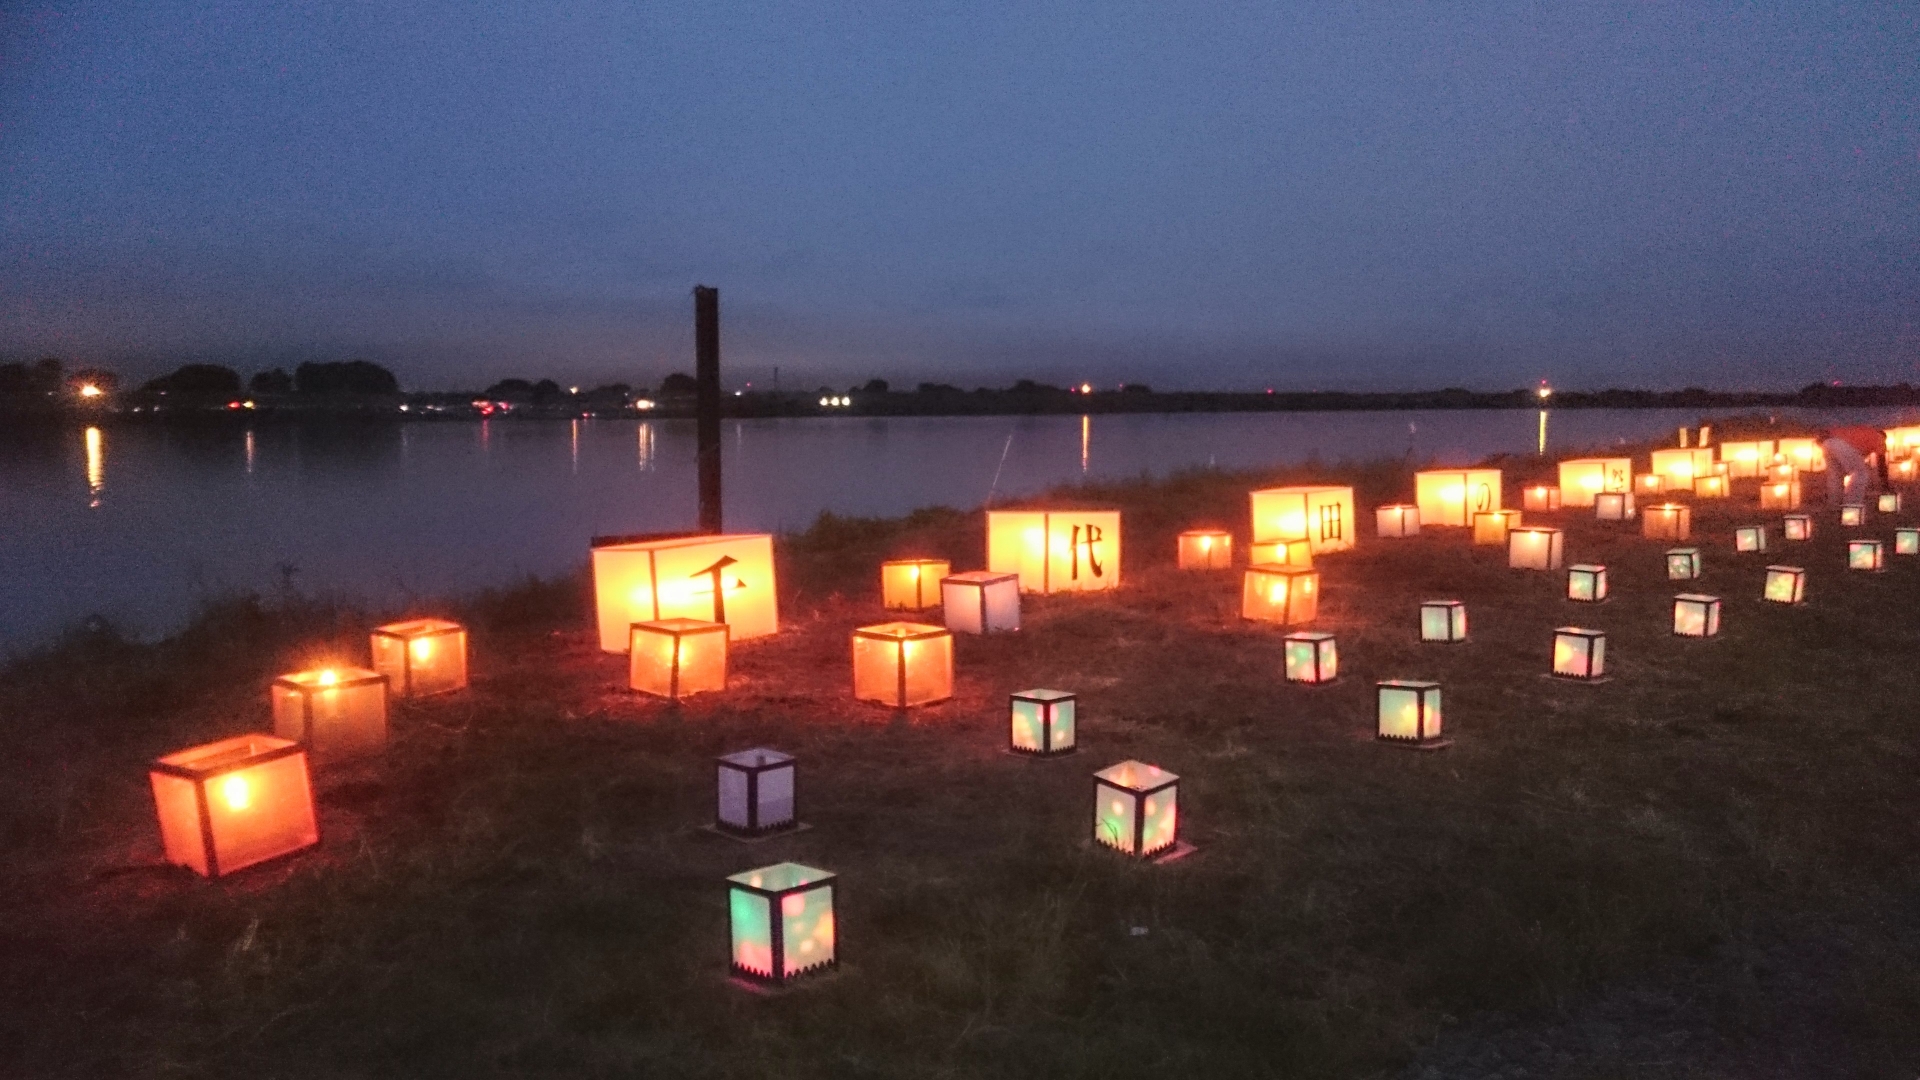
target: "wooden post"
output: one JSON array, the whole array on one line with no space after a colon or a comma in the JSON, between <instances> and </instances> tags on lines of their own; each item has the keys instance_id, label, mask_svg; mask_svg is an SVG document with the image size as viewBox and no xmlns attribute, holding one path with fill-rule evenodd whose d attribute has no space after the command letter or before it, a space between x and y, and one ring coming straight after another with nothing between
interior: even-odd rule
<instances>
[{"instance_id":1,"label":"wooden post","mask_svg":"<svg viewBox=\"0 0 1920 1080\"><path fill-rule=\"evenodd\" d=\"M699 528L705 534L723 533L720 410L721 406L718 289L698 285L693 290L695 303L696 395L696 421L699 503Z\"/></svg>"}]
</instances>

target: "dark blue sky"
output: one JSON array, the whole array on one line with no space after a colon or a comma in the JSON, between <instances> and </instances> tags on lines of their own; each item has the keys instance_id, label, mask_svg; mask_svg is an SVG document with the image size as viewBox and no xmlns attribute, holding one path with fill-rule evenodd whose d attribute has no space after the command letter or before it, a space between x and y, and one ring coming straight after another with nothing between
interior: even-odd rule
<instances>
[{"instance_id":1,"label":"dark blue sky","mask_svg":"<svg viewBox=\"0 0 1920 1080\"><path fill-rule=\"evenodd\" d=\"M391 365L409 387L476 386L508 373L647 382L691 364L690 285L721 286L729 374L806 386L866 379L999 383L1019 375L1198 388L1510 387L1544 376L1563 386L1795 386L1818 379L1920 382L1920 3L1369 3L1084 2L590 3L20 3L0 9L0 356L58 354L143 375L199 358L242 368L363 354Z\"/></svg>"}]
</instances>

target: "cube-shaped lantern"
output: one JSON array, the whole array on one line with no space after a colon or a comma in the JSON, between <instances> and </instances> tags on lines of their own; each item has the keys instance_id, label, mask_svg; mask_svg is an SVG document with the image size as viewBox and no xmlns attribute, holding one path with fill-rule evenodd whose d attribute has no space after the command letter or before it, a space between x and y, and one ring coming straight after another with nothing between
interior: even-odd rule
<instances>
[{"instance_id":1,"label":"cube-shaped lantern","mask_svg":"<svg viewBox=\"0 0 1920 1080\"><path fill-rule=\"evenodd\" d=\"M1307 568L1284 565L1261 564L1248 567L1244 575L1242 615L1245 619L1288 625L1310 622L1316 617L1319 588L1319 572Z\"/></svg>"},{"instance_id":2,"label":"cube-shaped lantern","mask_svg":"<svg viewBox=\"0 0 1920 1080\"><path fill-rule=\"evenodd\" d=\"M1642 536L1652 539L1683 540L1690 538L1690 507L1682 504L1667 503L1645 508L1642 514Z\"/></svg>"},{"instance_id":3,"label":"cube-shaped lantern","mask_svg":"<svg viewBox=\"0 0 1920 1080\"><path fill-rule=\"evenodd\" d=\"M1664 477L1667 490L1691 488L1697 478L1712 475L1713 453L1712 448L1695 447L1691 448L1665 449L1652 451L1651 471Z\"/></svg>"},{"instance_id":4,"label":"cube-shaped lantern","mask_svg":"<svg viewBox=\"0 0 1920 1080\"><path fill-rule=\"evenodd\" d=\"M1883 430L1886 452L1889 460L1911 459L1920 448L1920 426L1897 426Z\"/></svg>"},{"instance_id":5,"label":"cube-shaped lantern","mask_svg":"<svg viewBox=\"0 0 1920 1080\"><path fill-rule=\"evenodd\" d=\"M1793 541L1804 541L1811 540L1813 533L1813 521L1809 515L1801 514L1786 514L1783 519L1783 535L1786 540Z\"/></svg>"},{"instance_id":6,"label":"cube-shaped lantern","mask_svg":"<svg viewBox=\"0 0 1920 1080\"><path fill-rule=\"evenodd\" d=\"M1666 478L1663 474L1655 473L1636 474L1634 485L1634 489L1637 494L1647 497L1657 496L1664 493L1667 487Z\"/></svg>"},{"instance_id":7,"label":"cube-shaped lantern","mask_svg":"<svg viewBox=\"0 0 1920 1080\"><path fill-rule=\"evenodd\" d=\"M1409 680L1385 680L1376 683L1376 737L1381 740L1418 745L1436 745L1442 741L1443 725L1441 686L1436 682Z\"/></svg>"},{"instance_id":8,"label":"cube-shaped lantern","mask_svg":"<svg viewBox=\"0 0 1920 1080\"><path fill-rule=\"evenodd\" d=\"M1760 507L1764 510L1794 510L1800 507L1802 499L1802 490L1800 481L1796 478L1781 480L1767 480L1762 482L1760 488Z\"/></svg>"},{"instance_id":9,"label":"cube-shaped lantern","mask_svg":"<svg viewBox=\"0 0 1920 1080\"><path fill-rule=\"evenodd\" d=\"M1763 479L1769 482L1782 482L1798 480L1799 471L1796 466L1783 460L1777 460L1776 464L1770 466L1764 471Z\"/></svg>"},{"instance_id":10,"label":"cube-shaped lantern","mask_svg":"<svg viewBox=\"0 0 1920 1080\"><path fill-rule=\"evenodd\" d=\"M1390 504L1376 508L1376 532L1381 538L1418 536L1421 526L1419 507L1408 504Z\"/></svg>"},{"instance_id":11,"label":"cube-shaped lantern","mask_svg":"<svg viewBox=\"0 0 1920 1080\"><path fill-rule=\"evenodd\" d=\"M1567 599L1578 602L1598 603L1606 600L1608 595L1607 571L1605 566L1594 564L1575 564L1568 568Z\"/></svg>"},{"instance_id":12,"label":"cube-shaped lantern","mask_svg":"<svg viewBox=\"0 0 1920 1080\"><path fill-rule=\"evenodd\" d=\"M948 560L923 559L885 561L881 565L882 608L917 611L926 610L941 603L940 583L952 573Z\"/></svg>"},{"instance_id":13,"label":"cube-shaped lantern","mask_svg":"<svg viewBox=\"0 0 1920 1080\"><path fill-rule=\"evenodd\" d=\"M633 624L630 631L629 681L630 689L676 701L696 693L725 690L728 673L730 634L729 624L690 619L667 619Z\"/></svg>"},{"instance_id":14,"label":"cube-shaped lantern","mask_svg":"<svg viewBox=\"0 0 1920 1080\"><path fill-rule=\"evenodd\" d=\"M1174 847L1178 840L1177 776L1156 766L1130 760L1095 772L1094 838L1096 842L1144 859Z\"/></svg>"},{"instance_id":15,"label":"cube-shaped lantern","mask_svg":"<svg viewBox=\"0 0 1920 1080\"><path fill-rule=\"evenodd\" d=\"M1591 682L1604 677L1606 636L1603 631L1572 627L1563 627L1555 630L1552 674L1558 677Z\"/></svg>"},{"instance_id":16,"label":"cube-shaped lantern","mask_svg":"<svg viewBox=\"0 0 1920 1080\"><path fill-rule=\"evenodd\" d=\"M1177 567L1182 570L1213 570L1230 568L1231 562L1232 535L1225 530L1213 529L1197 529L1180 532L1177 541Z\"/></svg>"},{"instance_id":17,"label":"cube-shaped lantern","mask_svg":"<svg viewBox=\"0 0 1920 1080\"><path fill-rule=\"evenodd\" d=\"M1920 555L1920 528L1906 527L1895 528L1893 554L1901 556Z\"/></svg>"},{"instance_id":18,"label":"cube-shaped lantern","mask_svg":"<svg viewBox=\"0 0 1920 1080\"><path fill-rule=\"evenodd\" d=\"M1604 521L1625 521L1633 519L1636 513L1633 492L1604 492L1596 495L1594 504L1596 519Z\"/></svg>"},{"instance_id":19,"label":"cube-shaped lantern","mask_svg":"<svg viewBox=\"0 0 1920 1080\"><path fill-rule=\"evenodd\" d=\"M1797 437L1780 439L1777 443L1777 454L1783 457L1788 464L1803 472L1825 471L1827 465L1824 449L1818 439Z\"/></svg>"},{"instance_id":20,"label":"cube-shaped lantern","mask_svg":"<svg viewBox=\"0 0 1920 1080\"><path fill-rule=\"evenodd\" d=\"M741 641L771 635L778 631L777 594L770 534L737 534L634 541L608 538L592 548L592 566L601 650L620 653L629 649L632 624L679 618L728 623L732 640Z\"/></svg>"},{"instance_id":21,"label":"cube-shaped lantern","mask_svg":"<svg viewBox=\"0 0 1920 1080\"><path fill-rule=\"evenodd\" d=\"M1702 572L1701 552L1696 547L1681 547L1668 550L1665 556L1669 580L1693 580L1699 578Z\"/></svg>"},{"instance_id":22,"label":"cube-shaped lantern","mask_svg":"<svg viewBox=\"0 0 1920 1080\"><path fill-rule=\"evenodd\" d=\"M1890 461L1888 465L1888 473L1890 481L1898 483L1911 483L1920 478L1920 460L1909 457L1903 459Z\"/></svg>"},{"instance_id":23,"label":"cube-shaped lantern","mask_svg":"<svg viewBox=\"0 0 1920 1080\"><path fill-rule=\"evenodd\" d=\"M167 863L189 867L204 876L216 877L319 843L306 750L292 740L250 733L162 756L150 766L150 778Z\"/></svg>"},{"instance_id":24,"label":"cube-shaped lantern","mask_svg":"<svg viewBox=\"0 0 1920 1080\"><path fill-rule=\"evenodd\" d=\"M1070 753L1076 748L1076 727L1077 697L1071 692L1047 689L1033 689L1013 693L1010 698L1010 748L1016 752L1043 756Z\"/></svg>"},{"instance_id":25,"label":"cube-shaped lantern","mask_svg":"<svg viewBox=\"0 0 1920 1080\"><path fill-rule=\"evenodd\" d=\"M1500 546L1506 543L1507 534L1521 523L1522 512L1518 510L1504 509L1486 512L1476 512L1472 518L1473 542L1478 545Z\"/></svg>"},{"instance_id":26,"label":"cube-shaped lantern","mask_svg":"<svg viewBox=\"0 0 1920 1080\"><path fill-rule=\"evenodd\" d=\"M1466 642L1468 635L1467 610L1463 602L1456 600L1430 600L1422 603L1420 610L1420 638L1422 642L1453 643Z\"/></svg>"},{"instance_id":27,"label":"cube-shaped lantern","mask_svg":"<svg viewBox=\"0 0 1920 1080\"><path fill-rule=\"evenodd\" d=\"M772 749L757 748L721 756L716 759L716 829L741 836L757 836L797 827L797 770L793 756Z\"/></svg>"},{"instance_id":28,"label":"cube-shaped lantern","mask_svg":"<svg viewBox=\"0 0 1920 1080\"><path fill-rule=\"evenodd\" d=\"M1527 512L1547 512L1561 509L1563 497L1561 487L1542 484L1533 484L1523 490L1523 510Z\"/></svg>"},{"instance_id":29,"label":"cube-shaped lantern","mask_svg":"<svg viewBox=\"0 0 1920 1080\"><path fill-rule=\"evenodd\" d=\"M1559 462L1559 483L1562 505L1572 508L1582 508L1595 505L1595 497L1602 493L1622 493L1631 491L1632 468L1630 458L1582 458Z\"/></svg>"},{"instance_id":30,"label":"cube-shaped lantern","mask_svg":"<svg viewBox=\"0 0 1920 1080\"><path fill-rule=\"evenodd\" d=\"M1876 539L1857 539L1847 541L1847 565L1849 569L1874 572L1885 570L1883 541Z\"/></svg>"},{"instance_id":31,"label":"cube-shaped lantern","mask_svg":"<svg viewBox=\"0 0 1920 1080\"><path fill-rule=\"evenodd\" d=\"M953 668L952 632L942 627L906 622L894 622L855 629L852 635L854 695L857 699L902 708L946 700L952 696Z\"/></svg>"},{"instance_id":32,"label":"cube-shaped lantern","mask_svg":"<svg viewBox=\"0 0 1920 1080\"><path fill-rule=\"evenodd\" d=\"M423 618L377 627L371 634L372 669L388 677L391 690L398 696L406 698L425 696L462 689L468 685L467 632L461 624L441 619Z\"/></svg>"},{"instance_id":33,"label":"cube-shaped lantern","mask_svg":"<svg viewBox=\"0 0 1920 1080\"><path fill-rule=\"evenodd\" d=\"M1076 511L987 511L989 571L1018 574L1022 591L1044 594L1104 590L1118 587L1121 571L1121 513L1116 510L1084 510Z\"/></svg>"},{"instance_id":34,"label":"cube-shaped lantern","mask_svg":"<svg viewBox=\"0 0 1920 1080\"><path fill-rule=\"evenodd\" d=\"M1021 586L1018 574L983 571L971 571L948 576L941 581L943 616L946 627L952 631L979 634L1019 630L1021 625Z\"/></svg>"},{"instance_id":35,"label":"cube-shaped lantern","mask_svg":"<svg viewBox=\"0 0 1920 1080\"><path fill-rule=\"evenodd\" d=\"M1699 637L1712 637L1719 633L1722 601L1716 597L1697 594L1681 594L1675 597L1673 615L1673 634L1678 636Z\"/></svg>"},{"instance_id":36,"label":"cube-shaped lantern","mask_svg":"<svg viewBox=\"0 0 1920 1080\"><path fill-rule=\"evenodd\" d=\"M1345 550L1355 543L1354 501L1351 487L1319 486L1297 486L1250 491L1252 534L1254 542L1307 539L1313 554Z\"/></svg>"},{"instance_id":37,"label":"cube-shaped lantern","mask_svg":"<svg viewBox=\"0 0 1920 1080\"><path fill-rule=\"evenodd\" d=\"M1730 489L1730 481L1723 475L1711 474L1696 477L1693 483L1693 492L1696 498L1704 499L1729 497Z\"/></svg>"},{"instance_id":38,"label":"cube-shaped lantern","mask_svg":"<svg viewBox=\"0 0 1920 1080\"><path fill-rule=\"evenodd\" d=\"M1497 510L1502 506L1501 471L1493 469L1420 471L1416 473L1416 501L1424 525L1470 527L1472 513Z\"/></svg>"},{"instance_id":39,"label":"cube-shaped lantern","mask_svg":"<svg viewBox=\"0 0 1920 1080\"><path fill-rule=\"evenodd\" d=\"M303 744L321 758L338 758L381 750L386 745L388 677L380 673L355 667L339 667L293 673L275 678L270 691L275 734L283 739Z\"/></svg>"},{"instance_id":40,"label":"cube-shaped lantern","mask_svg":"<svg viewBox=\"0 0 1920 1080\"><path fill-rule=\"evenodd\" d=\"M1317 685L1335 681L1338 673L1337 649L1334 635L1330 633L1299 631L1287 634L1283 640L1284 677L1286 681Z\"/></svg>"},{"instance_id":41,"label":"cube-shaped lantern","mask_svg":"<svg viewBox=\"0 0 1920 1080\"><path fill-rule=\"evenodd\" d=\"M1866 505L1859 503L1847 503L1840 506L1840 524L1844 527L1860 527L1866 524Z\"/></svg>"},{"instance_id":42,"label":"cube-shaped lantern","mask_svg":"<svg viewBox=\"0 0 1920 1080\"><path fill-rule=\"evenodd\" d=\"M1249 564L1277 564L1308 568L1314 564L1310 542L1302 539L1286 541L1256 541L1249 546Z\"/></svg>"},{"instance_id":43,"label":"cube-shaped lantern","mask_svg":"<svg viewBox=\"0 0 1920 1080\"><path fill-rule=\"evenodd\" d=\"M778 984L809 972L833 967L837 962L834 899L836 874L790 862L738 873L728 878L732 951L731 968L735 975L760 982Z\"/></svg>"},{"instance_id":44,"label":"cube-shaped lantern","mask_svg":"<svg viewBox=\"0 0 1920 1080\"><path fill-rule=\"evenodd\" d=\"M1900 493L1894 492L1885 492L1878 495L1877 500L1877 511L1883 514L1898 513L1902 507L1902 497Z\"/></svg>"},{"instance_id":45,"label":"cube-shaped lantern","mask_svg":"<svg viewBox=\"0 0 1920 1080\"><path fill-rule=\"evenodd\" d=\"M1727 466L1727 475L1733 479L1751 479L1760 477L1768 464L1773 460L1774 440L1722 442L1719 452L1720 461Z\"/></svg>"},{"instance_id":46,"label":"cube-shaped lantern","mask_svg":"<svg viewBox=\"0 0 1920 1080\"><path fill-rule=\"evenodd\" d=\"M1734 531L1734 542L1736 552L1748 553L1765 552L1768 547L1768 534L1766 526L1737 526Z\"/></svg>"},{"instance_id":47,"label":"cube-shaped lantern","mask_svg":"<svg viewBox=\"0 0 1920 1080\"><path fill-rule=\"evenodd\" d=\"M1562 563L1563 533L1560 529L1530 526L1514 530L1509 535L1509 565L1513 568L1551 571L1559 569Z\"/></svg>"},{"instance_id":48,"label":"cube-shaped lantern","mask_svg":"<svg viewBox=\"0 0 1920 1080\"><path fill-rule=\"evenodd\" d=\"M1797 567L1775 565L1766 567L1766 577L1763 592L1763 599L1770 602L1793 605L1804 602L1805 569Z\"/></svg>"}]
</instances>

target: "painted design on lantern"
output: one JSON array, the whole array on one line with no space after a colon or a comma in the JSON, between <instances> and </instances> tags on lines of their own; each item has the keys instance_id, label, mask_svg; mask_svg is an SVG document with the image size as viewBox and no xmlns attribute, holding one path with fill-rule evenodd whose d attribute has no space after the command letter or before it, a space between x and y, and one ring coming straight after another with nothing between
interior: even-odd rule
<instances>
[{"instance_id":1,"label":"painted design on lantern","mask_svg":"<svg viewBox=\"0 0 1920 1080\"><path fill-rule=\"evenodd\" d=\"M1498 470L1477 470L1433 470L1416 472L1416 499L1424 524L1470 527L1472 514L1500 509L1502 473Z\"/></svg>"},{"instance_id":2,"label":"painted design on lantern","mask_svg":"<svg viewBox=\"0 0 1920 1080\"><path fill-rule=\"evenodd\" d=\"M1296 632L1284 638L1283 655L1283 676L1289 682L1320 683L1333 681L1338 676L1338 657L1334 635L1322 632Z\"/></svg>"},{"instance_id":3,"label":"painted design on lantern","mask_svg":"<svg viewBox=\"0 0 1920 1080\"><path fill-rule=\"evenodd\" d=\"M1700 553L1697 548L1677 548L1669 550L1666 554L1666 560L1669 580L1688 580L1697 579L1701 573Z\"/></svg>"},{"instance_id":4,"label":"painted design on lantern","mask_svg":"<svg viewBox=\"0 0 1920 1080\"><path fill-rule=\"evenodd\" d=\"M730 907L733 964L738 970L763 978L785 978L834 963L836 943L832 883L807 888L833 876L798 864L785 863L731 876ZM778 959L776 953L774 904L778 904Z\"/></svg>"},{"instance_id":5,"label":"painted design on lantern","mask_svg":"<svg viewBox=\"0 0 1920 1080\"><path fill-rule=\"evenodd\" d=\"M1894 554L1905 556L1920 555L1920 529L1912 528L1896 528L1894 536Z\"/></svg>"},{"instance_id":6,"label":"painted design on lantern","mask_svg":"<svg viewBox=\"0 0 1920 1080\"><path fill-rule=\"evenodd\" d=\"M1575 627L1565 627L1555 631L1552 672L1557 676L1580 679L1599 679L1604 673L1606 641L1604 633Z\"/></svg>"},{"instance_id":7,"label":"painted design on lantern","mask_svg":"<svg viewBox=\"0 0 1920 1080\"><path fill-rule=\"evenodd\" d=\"M1462 601L1443 601L1429 601L1422 604L1420 614L1421 640L1428 642L1464 642L1468 634L1467 609Z\"/></svg>"},{"instance_id":8,"label":"painted design on lantern","mask_svg":"<svg viewBox=\"0 0 1920 1080\"><path fill-rule=\"evenodd\" d=\"M1849 569L1857 570L1876 571L1884 568L1882 541L1875 539L1848 541L1847 560Z\"/></svg>"},{"instance_id":9,"label":"painted design on lantern","mask_svg":"<svg viewBox=\"0 0 1920 1080\"><path fill-rule=\"evenodd\" d=\"M1382 739L1418 742L1436 740L1443 733L1443 721L1441 689L1437 683L1394 680L1377 683L1377 736Z\"/></svg>"},{"instance_id":10,"label":"painted design on lantern","mask_svg":"<svg viewBox=\"0 0 1920 1080\"><path fill-rule=\"evenodd\" d=\"M1115 511L988 511L988 565L993 572L1019 574L1022 591L1042 593L1103 590L1117 587L1120 576L1120 513Z\"/></svg>"},{"instance_id":11,"label":"painted design on lantern","mask_svg":"<svg viewBox=\"0 0 1920 1080\"><path fill-rule=\"evenodd\" d=\"M1799 568L1780 566L1768 566L1762 598L1768 601L1788 604L1801 604L1804 596L1804 571Z\"/></svg>"},{"instance_id":12,"label":"painted design on lantern","mask_svg":"<svg viewBox=\"0 0 1920 1080\"><path fill-rule=\"evenodd\" d=\"M1608 597L1608 581L1606 567L1597 565L1579 564L1569 567L1568 586L1568 598L1573 601L1598 603Z\"/></svg>"},{"instance_id":13,"label":"painted design on lantern","mask_svg":"<svg viewBox=\"0 0 1920 1080\"><path fill-rule=\"evenodd\" d=\"M1014 749L1036 753L1060 753L1075 747L1076 697L1070 692L1046 689L1024 690L1011 697L1011 742Z\"/></svg>"},{"instance_id":14,"label":"painted design on lantern","mask_svg":"<svg viewBox=\"0 0 1920 1080\"><path fill-rule=\"evenodd\" d=\"M1146 857L1172 846L1176 842L1178 821L1176 775L1155 766L1136 761L1126 761L1095 773L1096 807L1093 838L1098 842L1129 854Z\"/></svg>"},{"instance_id":15,"label":"painted design on lantern","mask_svg":"<svg viewBox=\"0 0 1920 1080\"><path fill-rule=\"evenodd\" d=\"M591 549L601 649L610 652L628 651L631 624L679 618L728 623L732 640L741 641L777 633L778 623L771 536L764 534L739 534L650 541L603 541Z\"/></svg>"},{"instance_id":16,"label":"painted design on lantern","mask_svg":"<svg viewBox=\"0 0 1920 1080\"><path fill-rule=\"evenodd\" d=\"M1680 636L1707 637L1718 635L1721 611L1721 601L1716 597L1694 594L1682 594L1675 597L1673 633Z\"/></svg>"}]
</instances>

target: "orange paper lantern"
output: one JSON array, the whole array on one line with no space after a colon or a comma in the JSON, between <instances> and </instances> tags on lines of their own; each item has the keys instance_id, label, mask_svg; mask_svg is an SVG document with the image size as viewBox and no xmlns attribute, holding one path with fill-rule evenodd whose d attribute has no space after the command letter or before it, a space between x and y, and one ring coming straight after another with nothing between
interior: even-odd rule
<instances>
[{"instance_id":1,"label":"orange paper lantern","mask_svg":"<svg viewBox=\"0 0 1920 1080\"><path fill-rule=\"evenodd\" d=\"M341 667L293 673L275 678L270 693L275 734L284 739L302 744L322 758L342 758L383 749L387 739L387 700L389 688L388 676L363 668Z\"/></svg>"},{"instance_id":2,"label":"orange paper lantern","mask_svg":"<svg viewBox=\"0 0 1920 1080\"><path fill-rule=\"evenodd\" d=\"M425 618L384 625L375 629L370 637L374 670L386 676L393 691L398 697L411 698L454 691L468 686L467 631L458 623L442 619Z\"/></svg>"},{"instance_id":3,"label":"orange paper lantern","mask_svg":"<svg viewBox=\"0 0 1920 1080\"><path fill-rule=\"evenodd\" d=\"M607 540L592 547L592 564L600 645L604 652L627 652L633 624L680 618L729 624L731 640L741 641L775 634L778 630L777 596L770 534L733 534L639 541Z\"/></svg>"},{"instance_id":4,"label":"orange paper lantern","mask_svg":"<svg viewBox=\"0 0 1920 1080\"><path fill-rule=\"evenodd\" d=\"M1182 570L1212 570L1229 568L1231 564L1232 535L1225 530L1213 529L1198 529L1181 532L1177 540L1177 567Z\"/></svg>"},{"instance_id":5,"label":"orange paper lantern","mask_svg":"<svg viewBox=\"0 0 1920 1080\"><path fill-rule=\"evenodd\" d=\"M949 561L932 559L888 560L881 565L882 608L917 611L929 609L940 603L940 582L950 574L951 569Z\"/></svg>"},{"instance_id":6,"label":"orange paper lantern","mask_svg":"<svg viewBox=\"0 0 1920 1080\"><path fill-rule=\"evenodd\" d=\"M167 862L191 868L204 876L217 877L317 844L319 839L305 748L292 741L262 734L249 734L214 742L161 757L150 766L150 778Z\"/></svg>"},{"instance_id":7,"label":"orange paper lantern","mask_svg":"<svg viewBox=\"0 0 1920 1080\"><path fill-rule=\"evenodd\" d=\"M1121 573L1121 512L1108 510L1073 511L987 511L989 571L1018 574L1022 591L1044 594L1104 590L1118 587Z\"/></svg>"},{"instance_id":8,"label":"orange paper lantern","mask_svg":"<svg viewBox=\"0 0 1920 1080\"><path fill-rule=\"evenodd\" d=\"M905 622L895 622L856 629L852 635L854 695L857 699L903 708L946 700L953 695L953 633L943 627Z\"/></svg>"},{"instance_id":9,"label":"orange paper lantern","mask_svg":"<svg viewBox=\"0 0 1920 1080\"><path fill-rule=\"evenodd\" d=\"M1249 493L1254 542L1305 540L1314 554L1344 550L1353 547L1354 500L1351 487L1317 486L1300 486L1257 490Z\"/></svg>"},{"instance_id":10,"label":"orange paper lantern","mask_svg":"<svg viewBox=\"0 0 1920 1080\"><path fill-rule=\"evenodd\" d=\"M1310 569L1283 565L1263 564L1249 567L1244 574L1242 615L1245 619L1288 625L1309 622L1316 618L1319 587L1319 573Z\"/></svg>"},{"instance_id":11,"label":"orange paper lantern","mask_svg":"<svg viewBox=\"0 0 1920 1080\"><path fill-rule=\"evenodd\" d=\"M629 664L629 686L633 690L676 701L697 693L725 690L728 674L730 627L726 624L694 619L673 619L635 623L631 628Z\"/></svg>"}]
</instances>

